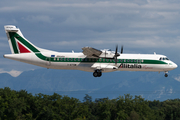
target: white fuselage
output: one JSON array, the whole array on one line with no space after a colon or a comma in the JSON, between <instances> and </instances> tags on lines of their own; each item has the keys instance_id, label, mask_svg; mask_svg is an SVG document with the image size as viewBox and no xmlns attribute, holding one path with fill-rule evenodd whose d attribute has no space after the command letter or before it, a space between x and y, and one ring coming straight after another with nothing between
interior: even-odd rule
<instances>
[{"instance_id":1,"label":"white fuselage","mask_svg":"<svg viewBox=\"0 0 180 120\"><path fill-rule=\"evenodd\" d=\"M121 71L155 71L162 72L160 71L166 72L174 69L178 67L177 66L176 64L169 60L165 59L160 60L160 58L165 58L167 57L163 55L149 54L121 54L118 58L117 65L115 65L114 59L96 58L86 58L86 56L82 53L77 53L71 52L73 53L60 52L56 52L52 51L54 52L47 52L31 53L11 54L7 54L3 57L7 58L35 65L47 68L56 69L64 69L79 70L91 72L94 72L95 69L101 69L103 73L104 72Z\"/></svg>"},{"instance_id":2,"label":"white fuselage","mask_svg":"<svg viewBox=\"0 0 180 120\"><path fill-rule=\"evenodd\" d=\"M148 54L124 54L123 51L123 47L121 47L121 53L122 54L118 53L118 46L116 46L115 52L107 50L108 49L102 50L98 50L94 48L90 47L83 47L82 49L82 53L75 53L57 52L40 48L34 45L24 37L20 30L20 29L15 26L11 25L8 25L4 26L6 34L7 34L8 41L11 51L12 54L5 54L4 57L7 58L39 66L47 68L56 69L64 69L79 70L93 72L93 76L96 77L100 77L102 74L102 72L123 71L156 71L161 72L161 71L165 72L165 77L168 77L167 72L176 68L177 68L177 65L171 61L165 56L164 55Z\"/></svg>"}]
</instances>

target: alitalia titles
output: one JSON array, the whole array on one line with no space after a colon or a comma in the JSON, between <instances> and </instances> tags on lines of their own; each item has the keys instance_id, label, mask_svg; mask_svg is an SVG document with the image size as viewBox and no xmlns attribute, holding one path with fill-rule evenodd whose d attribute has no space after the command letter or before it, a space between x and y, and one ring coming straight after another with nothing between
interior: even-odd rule
<instances>
[{"instance_id":1,"label":"alitalia titles","mask_svg":"<svg viewBox=\"0 0 180 120\"><path fill-rule=\"evenodd\" d=\"M137 64L125 64L121 63L119 67L120 68L137 68L141 69L143 67L141 65Z\"/></svg>"}]
</instances>

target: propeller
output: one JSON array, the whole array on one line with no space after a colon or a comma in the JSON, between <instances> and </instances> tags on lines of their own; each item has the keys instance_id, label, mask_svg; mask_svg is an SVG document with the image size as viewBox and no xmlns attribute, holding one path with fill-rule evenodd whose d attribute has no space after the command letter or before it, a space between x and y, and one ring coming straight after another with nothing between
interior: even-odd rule
<instances>
[{"instance_id":1,"label":"propeller","mask_svg":"<svg viewBox=\"0 0 180 120\"><path fill-rule=\"evenodd\" d=\"M120 54L118 52L118 45L116 45L116 49L114 57L115 61L115 65L117 66L117 57L121 55ZM123 53L123 46L121 46L121 54Z\"/></svg>"},{"instance_id":2,"label":"propeller","mask_svg":"<svg viewBox=\"0 0 180 120\"><path fill-rule=\"evenodd\" d=\"M118 53L118 45L116 45L116 49L114 57L117 57L121 55Z\"/></svg>"}]
</instances>

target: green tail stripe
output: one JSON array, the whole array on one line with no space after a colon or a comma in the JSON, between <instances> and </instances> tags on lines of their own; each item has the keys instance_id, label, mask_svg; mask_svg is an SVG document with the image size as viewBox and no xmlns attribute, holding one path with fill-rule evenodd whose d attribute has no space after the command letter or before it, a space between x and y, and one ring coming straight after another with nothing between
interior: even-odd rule
<instances>
[{"instance_id":1,"label":"green tail stripe","mask_svg":"<svg viewBox=\"0 0 180 120\"><path fill-rule=\"evenodd\" d=\"M14 51L17 51L14 53L18 53L18 52L15 40L14 38L18 39L20 42L28 48L35 53L37 53L35 55L39 58L43 60L47 60L48 57L45 56L41 54L39 50L37 49L23 38L18 34L13 32L8 33L10 34L11 40L13 47Z\"/></svg>"},{"instance_id":2,"label":"green tail stripe","mask_svg":"<svg viewBox=\"0 0 180 120\"><path fill-rule=\"evenodd\" d=\"M15 54L18 54L19 52L17 48L17 46L16 42L14 38L14 35L17 34L13 32L9 32L9 34L12 46Z\"/></svg>"},{"instance_id":3,"label":"green tail stripe","mask_svg":"<svg viewBox=\"0 0 180 120\"><path fill-rule=\"evenodd\" d=\"M35 52L41 52L39 50L35 48L35 47L25 40L23 39L25 38L23 38L19 35L16 33L15 32L14 37L20 41L22 43L28 48L32 51Z\"/></svg>"},{"instance_id":4,"label":"green tail stripe","mask_svg":"<svg viewBox=\"0 0 180 120\"><path fill-rule=\"evenodd\" d=\"M49 58L45 56L40 53L36 53L35 55L42 60L43 60L47 61Z\"/></svg>"},{"instance_id":5,"label":"green tail stripe","mask_svg":"<svg viewBox=\"0 0 180 120\"><path fill-rule=\"evenodd\" d=\"M36 52L41 52L37 49L23 38L18 34L13 32L9 32L9 34L13 48L15 54L16 54L20 53L18 51L16 42L14 38L18 39L20 42L28 48L35 53L36 53L38 54L35 54L37 57L43 60L46 60L48 58L44 56L40 53L38 53Z\"/></svg>"}]
</instances>

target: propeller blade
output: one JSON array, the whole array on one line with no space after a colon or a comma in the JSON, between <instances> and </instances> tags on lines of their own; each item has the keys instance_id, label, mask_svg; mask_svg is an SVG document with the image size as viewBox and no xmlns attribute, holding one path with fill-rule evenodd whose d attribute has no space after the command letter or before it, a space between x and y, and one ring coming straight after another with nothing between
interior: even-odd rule
<instances>
[{"instance_id":1,"label":"propeller blade","mask_svg":"<svg viewBox=\"0 0 180 120\"><path fill-rule=\"evenodd\" d=\"M123 44L121 47L121 55L123 52Z\"/></svg>"},{"instance_id":2,"label":"propeller blade","mask_svg":"<svg viewBox=\"0 0 180 120\"><path fill-rule=\"evenodd\" d=\"M115 54L117 54L118 49L118 45L116 45L116 49Z\"/></svg>"},{"instance_id":3,"label":"propeller blade","mask_svg":"<svg viewBox=\"0 0 180 120\"><path fill-rule=\"evenodd\" d=\"M115 61L115 65L117 66L117 57L121 55L118 53L118 45L116 45L116 49L114 57Z\"/></svg>"},{"instance_id":4,"label":"propeller blade","mask_svg":"<svg viewBox=\"0 0 180 120\"><path fill-rule=\"evenodd\" d=\"M116 47L115 56L113 57L117 57L121 55L118 53L118 45L116 45Z\"/></svg>"},{"instance_id":5,"label":"propeller blade","mask_svg":"<svg viewBox=\"0 0 180 120\"><path fill-rule=\"evenodd\" d=\"M123 52L123 44L121 47L121 55Z\"/></svg>"}]
</instances>

